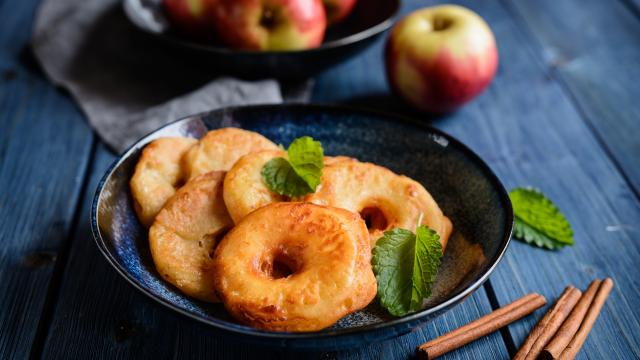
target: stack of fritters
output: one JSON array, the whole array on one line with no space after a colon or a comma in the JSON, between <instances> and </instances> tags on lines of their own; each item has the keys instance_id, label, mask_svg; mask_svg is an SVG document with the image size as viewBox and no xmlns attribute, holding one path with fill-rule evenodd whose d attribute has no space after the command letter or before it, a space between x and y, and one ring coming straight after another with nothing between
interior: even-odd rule
<instances>
[{"instance_id":1,"label":"stack of fritters","mask_svg":"<svg viewBox=\"0 0 640 360\"><path fill-rule=\"evenodd\" d=\"M258 328L282 331L315 331L331 325L344 316L368 305L376 295L376 282L370 263L372 247L385 230L403 228L414 231L420 220L438 233L444 248L451 231L451 223L422 185L407 177L395 174L386 168L347 157L325 157L321 183L316 192L294 200L272 192L263 181L261 173L264 164L273 158L286 157L286 153L260 134L235 128L224 128L208 132L201 140L182 138L160 138L147 145L141 155L130 183L136 211L142 224L149 227L149 244L156 268L163 278L187 295L206 302L222 301L226 309L239 321Z\"/></svg>"}]
</instances>

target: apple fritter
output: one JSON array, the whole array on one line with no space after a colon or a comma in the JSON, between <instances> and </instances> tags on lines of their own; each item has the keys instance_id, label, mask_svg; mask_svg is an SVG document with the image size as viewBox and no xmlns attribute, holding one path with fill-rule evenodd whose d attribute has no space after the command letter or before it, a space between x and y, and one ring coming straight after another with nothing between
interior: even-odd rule
<instances>
[{"instance_id":1,"label":"apple fritter","mask_svg":"<svg viewBox=\"0 0 640 360\"><path fill-rule=\"evenodd\" d=\"M217 302L213 286L212 261L215 247L233 224L228 214L222 198L222 189L224 172L214 171L196 177L180 188L159 213L149 231L149 242L152 256L157 270L163 278L187 295L203 301Z\"/></svg>"},{"instance_id":2,"label":"apple fritter","mask_svg":"<svg viewBox=\"0 0 640 360\"><path fill-rule=\"evenodd\" d=\"M181 137L172 137L170 138L160 138L150 143L144 148L136 166L134 174L130 181L130 187L134 202L134 207L141 223L146 226L150 226L166 201L170 198L185 179L185 175L181 167L181 158L189 149L197 143L196 139Z\"/></svg>"},{"instance_id":3,"label":"apple fritter","mask_svg":"<svg viewBox=\"0 0 640 360\"><path fill-rule=\"evenodd\" d=\"M277 150L278 146L263 136L254 132L236 128L222 128L215 130L209 131L198 143L186 153L183 159L183 167L185 170L187 179L191 179L199 175L212 171L228 171L236 162L240 157L253 152L264 150Z\"/></svg>"},{"instance_id":4,"label":"apple fritter","mask_svg":"<svg viewBox=\"0 0 640 360\"><path fill-rule=\"evenodd\" d=\"M271 203L291 200L286 197L273 192L264 183L261 172L265 164L272 159L279 157L286 157L286 152L279 150L275 151L264 151L252 153L244 156L239 160L235 164L225 177L224 190L224 199L230 214L235 223L239 222L244 216L257 209ZM325 166L331 166L336 163L344 161L348 161L353 159L339 155L338 157L325 157L324 162Z\"/></svg>"},{"instance_id":5,"label":"apple fritter","mask_svg":"<svg viewBox=\"0 0 640 360\"><path fill-rule=\"evenodd\" d=\"M284 202L267 205L249 214L228 233L217 248L213 259L215 288L226 309L239 321L258 328L279 331L315 331L328 327L344 316L368 305L376 295L377 286L370 262L370 246L366 226L358 214L341 209L296 202Z\"/></svg>"},{"instance_id":6,"label":"apple fritter","mask_svg":"<svg viewBox=\"0 0 640 360\"><path fill-rule=\"evenodd\" d=\"M384 167L369 163L354 161L340 162L324 169L320 185L316 192L305 197L304 201L311 202L316 204L343 208L360 214L365 221L369 230L372 248L385 231L395 228L403 228L414 232L422 213L423 219L423 224L428 226L439 234L441 243L445 247L452 228L451 222L442 212L438 205L424 187L419 183L405 176L398 175Z\"/></svg>"}]
</instances>

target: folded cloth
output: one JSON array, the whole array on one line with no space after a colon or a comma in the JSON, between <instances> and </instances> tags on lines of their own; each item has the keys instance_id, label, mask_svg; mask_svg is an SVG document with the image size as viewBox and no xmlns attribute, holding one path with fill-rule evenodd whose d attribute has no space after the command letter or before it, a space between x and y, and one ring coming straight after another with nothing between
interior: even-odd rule
<instances>
[{"instance_id":1,"label":"folded cloth","mask_svg":"<svg viewBox=\"0 0 640 360\"><path fill-rule=\"evenodd\" d=\"M36 57L52 82L67 89L87 116L90 124L104 142L117 152L121 152L141 137L164 124L185 116L225 106L264 103L279 103L283 101L281 86L275 79L250 82L226 77L217 77L214 70L207 66L206 59L200 59L192 53L186 54L176 47L170 47L137 30L126 18L118 0L44 0L38 11L33 32L32 45ZM300 85L292 86L285 95L285 100L306 101L312 85L308 82Z\"/></svg>"}]
</instances>

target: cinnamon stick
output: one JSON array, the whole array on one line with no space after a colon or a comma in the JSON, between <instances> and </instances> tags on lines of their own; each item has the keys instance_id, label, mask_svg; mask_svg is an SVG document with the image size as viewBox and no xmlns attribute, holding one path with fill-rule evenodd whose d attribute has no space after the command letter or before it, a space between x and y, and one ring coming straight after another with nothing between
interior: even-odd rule
<instances>
[{"instance_id":1,"label":"cinnamon stick","mask_svg":"<svg viewBox=\"0 0 640 360\"><path fill-rule=\"evenodd\" d=\"M536 325L530 333L520 349L513 358L515 360L529 359L534 360L537 358L544 347L560 327L580 298L582 292L569 284L565 289L554 305Z\"/></svg>"},{"instance_id":2,"label":"cinnamon stick","mask_svg":"<svg viewBox=\"0 0 640 360\"><path fill-rule=\"evenodd\" d=\"M513 302L488 314L476 320L443 335L435 339L433 339L421 345L420 347L428 347L432 345L436 342L440 342L444 340L458 335L475 327L484 322L487 322L516 308L541 296L536 293L530 293L525 296L520 298Z\"/></svg>"},{"instance_id":3,"label":"cinnamon stick","mask_svg":"<svg viewBox=\"0 0 640 360\"><path fill-rule=\"evenodd\" d=\"M594 298L601 283L601 280L595 279L589 286L571 312L569 316L558 330L555 336L545 348L541 354L542 357L546 359L557 359L570 342L578 330Z\"/></svg>"},{"instance_id":4,"label":"cinnamon stick","mask_svg":"<svg viewBox=\"0 0 640 360\"><path fill-rule=\"evenodd\" d=\"M613 282L611 278L606 278L601 284L595 297L592 302L586 315L579 329L571 341L558 358L562 360L569 359L574 359L586 339L598 316L607 298L613 287Z\"/></svg>"},{"instance_id":5,"label":"cinnamon stick","mask_svg":"<svg viewBox=\"0 0 640 360\"><path fill-rule=\"evenodd\" d=\"M467 344L499 329L527 315L546 304L546 300L542 295L536 294L530 294L477 320L447 334L426 343L418 347L418 353L430 359L435 358L455 349Z\"/></svg>"}]
</instances>

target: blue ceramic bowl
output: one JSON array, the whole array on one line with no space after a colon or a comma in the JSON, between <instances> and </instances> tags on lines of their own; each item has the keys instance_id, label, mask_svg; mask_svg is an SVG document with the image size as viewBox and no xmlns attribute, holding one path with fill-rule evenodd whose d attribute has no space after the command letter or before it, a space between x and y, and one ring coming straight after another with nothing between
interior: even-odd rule
<instances>
[{"instance_id":1,"label":"blue ceramic bowl","mask_svg":"<svg viewBox=\"0 0 640 360\"><path fill-rule=\"evenodd\" d=\"M167 307L219 329L220 335L264 345L303 349L325 350L355 347L405 334L461 302L486 280L505 252L510 238L513 216L510 202L504 187L483 161L463 144L445 133L409 119L341 107L310 105L269 105L222 109L176 121L146 136L127 151L109 168L97 188L91 212L92 231L98 246L107 259L120 274L145 294ZM391 317L374 302L367 308L344 318L331 328L311 333L269 332L238 324L228 315L221 304L208 304L186 297L161 278L154 268L147 240L147 231L137 221L128 187L128 183L141 150L147 143L159 137L172 136L201 137L206 131L222 127L237 127L259 132L275 142L287 145L296 137L309 135L322 142L326 155L346 155L385 166L398 173L410 176L425 185L455 226L441 265L432 296L422 311L398 318Z\"/></svg>"}]
</instances>

